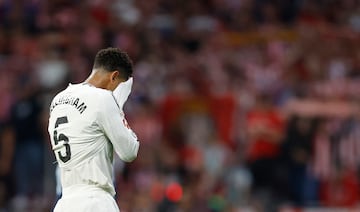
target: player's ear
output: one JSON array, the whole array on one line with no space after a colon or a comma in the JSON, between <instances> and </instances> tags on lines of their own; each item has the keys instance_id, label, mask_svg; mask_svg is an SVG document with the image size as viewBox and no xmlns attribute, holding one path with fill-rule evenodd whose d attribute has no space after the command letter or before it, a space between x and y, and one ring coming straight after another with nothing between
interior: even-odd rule
<instances>
[{"instance_id":1,"label":"player's ear","mask_svg":"<svg viewBox=\"0 0 360 212\"><path fill-rule=\"evenodd\" d=\"M110 74L111 80L112 82L118 79L119 77L120 79L120 75L119 71L115 71L111 72L111 76Z\"/></svg>"},{"instance_id":2,"label":"player's ear","mask_svg":"<svg viewBox=\"0 0 360 212\"><path fill-rule=\"evenodd\" d=\"M109 76L108 80L109 80L108 82L107 89L113 91L119 84L120 82L121 84L122 80L120 76L120 72L118 71L113 71L107 76Z\"/></svg>"}]
</instances>

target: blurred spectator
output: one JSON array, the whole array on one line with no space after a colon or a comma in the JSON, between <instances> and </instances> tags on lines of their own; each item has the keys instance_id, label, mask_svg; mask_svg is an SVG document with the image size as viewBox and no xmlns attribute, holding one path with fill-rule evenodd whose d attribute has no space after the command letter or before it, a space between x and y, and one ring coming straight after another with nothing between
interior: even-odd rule
<instances>
[{"instance_id":1,"label":"blurred spectator","mask_svg":"<svg viewBox=\"0 0 360 212\"><path fill-rule=\"evenodd\" d=\"M14 183L12 177L13 161L15 145L14 133L12 131L11 127L6 125L5 123L0 126L0 155L0 210L5 210L8 208L9 204L8 204L13 196L14 188L13 189Z\"/></svg>"},{"instance_id":2,"label":"blurred spectator","mask_svg":"<svg viewBox=\"0 0 360 212\"><path fill-rule=\"evenodd\" d=\"M289 197L292 202L297 205L305 205L308 203L306 198L308 194L305 192L309 192L305 188L306 182L309 178L307 168L308 170L308 164L311 160L313 151L313 146L316 129L316 125L317 121L313 118L309 118L296 116L292 116L289 121L286 134L282 148L282 159L284 164L286 164L288 171L288 179L284 182L287 187L288 185L288 191Z\"/></svg>"},{"instance_id":3,"label":"blurred spectator","mask_svg":"<svg viewBox=\"0 0 360 212\"><path fill-rule=\"evenodd\" d=\"M257 96L254 107L247 113L246 123L247 127L248 146L247 155L247 163L253 177L253 189L254 193L259 195L260 198L263 198L263 192L267 199L268 197L273 195L278 196L282 195L280 189L283 184L282 173L281 173L279 160L281 143L283 140L285 122L284 122L283 118L277 109L271 104L271 100L269 95L264 94ZM264 199L260 199L260 201L264 201Z\"/></svg>"},{"instance_id":4,"label":"blurred spectator","mask_svg":"<svg viewBox=\"0 0 360 212\"><path fill-rule=\"evenodd\" d=\"M39 97L37 94L37 90L31 82L25 82L24 86L18 90L18 97L12 108L11 115L11 126L14 132L15 144L14 171L15 179L15 197L13 205L15 210L24 210L29 207L33 207L28 202L27 198L30 197L36 199L41 197L43 191L44 161L44 141L42 131L43 126L41 122L41 117L42 107L43 107L39 101Z\"/></svg>"}]
</instances>

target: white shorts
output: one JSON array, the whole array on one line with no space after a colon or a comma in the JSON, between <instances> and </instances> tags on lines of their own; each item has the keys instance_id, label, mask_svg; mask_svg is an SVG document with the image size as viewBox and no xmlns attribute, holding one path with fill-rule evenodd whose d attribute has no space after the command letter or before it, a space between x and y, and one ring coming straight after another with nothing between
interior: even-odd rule
<instances>
[{"instance_id":1,"label":"white shorts","mask_svg":"<svg viewBox=\"0 0 360 212\"><path fill-rule=\"evenodd\" d=\"M86 186L73 186L70 188L64 188L62 197L58 201L54 209L54 212L118 212L120 211L112 195L105 191L101 189L96 187Z\"/></svg>"}]
</instances>

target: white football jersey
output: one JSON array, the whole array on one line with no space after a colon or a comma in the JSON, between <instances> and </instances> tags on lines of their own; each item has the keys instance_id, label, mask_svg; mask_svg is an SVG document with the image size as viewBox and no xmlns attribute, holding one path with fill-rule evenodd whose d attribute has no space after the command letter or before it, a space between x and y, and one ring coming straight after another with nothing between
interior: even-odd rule
<instances>
[{"instance_id":1,"label":"white football jersey","mask_svg":"<svg viewBox=\"0 0 360 212\"><path fill-rule=\"evenodd\" d=\"M64 90L55 96L50 107L50 115L48 129L53 150L60 168L61 182L63 189L75 185L94 185L108 191L111 195L115 195L115 191L113 183L113 151L124 161L130 162L136 158L138 152L139 144L136 136L129 127L125 119L124 114L115 99L112 92L108 90L97 88L89 84L83 83L81 84L71 84Z\"/></svg>"}]
</instances>

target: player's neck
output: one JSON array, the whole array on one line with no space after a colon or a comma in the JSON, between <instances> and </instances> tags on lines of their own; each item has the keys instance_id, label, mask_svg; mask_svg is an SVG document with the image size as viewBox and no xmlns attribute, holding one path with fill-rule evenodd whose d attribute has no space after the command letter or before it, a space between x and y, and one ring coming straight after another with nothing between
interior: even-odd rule
<instances>
[{"instance_id":1,"label":"player's neck","mask_svg":"<svg viewBox=\"0 0 360 212\"><path fill-rule=\"evenodd\" d=\"M85 80L85 83L87 83L93 86L98 88L107 89L107 86L108 82L107 77L106 77L102 74L97 71L93 71L89 77Z\"/></svg>"}]
</instances>

